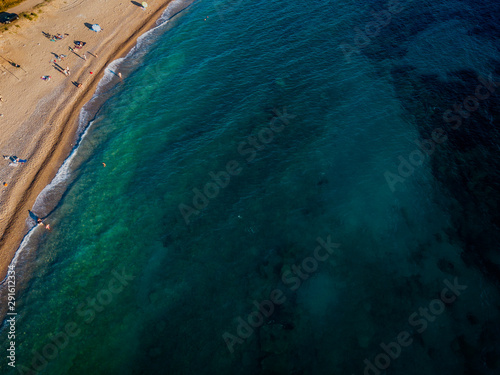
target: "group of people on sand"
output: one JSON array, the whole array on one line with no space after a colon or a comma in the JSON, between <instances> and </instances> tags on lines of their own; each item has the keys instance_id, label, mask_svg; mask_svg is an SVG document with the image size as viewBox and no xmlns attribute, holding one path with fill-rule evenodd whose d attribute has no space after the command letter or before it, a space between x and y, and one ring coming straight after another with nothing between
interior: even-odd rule
<instances>
[{"instance_id":1,"label":"group of people on sand","mask_svg":"<svg viewBox=\"0 0 500 375\"><path fill-rule=\"evenodd\" d=\"M59 33L50 37L50 41L56 42L55 41L64 39L65 37L69 35L70 34L61 34Z\"/></svg>"},{"instance_id":2,"label":"group of people on sand","mask_svg":"<svg viewBox=\"0 0 500 375\"><path fill-rule=\"evenodd\" d=\"M63 54L56 54L52 53L55 55L55 59L51 60L50 63L53 63L55 68L66 76L70 76L70 70L69 66L63 69L56 63L63 61L67 56ZM87 58L86 54L79 55L79 54L75 52L75 49L81 49L88 43L81 41L74 41L74 47L69 46L68 48L70 52L72 52L87 62ZM62 39L70 34L58 34L50 38L58 40ZM46 81L50 81L51 77L52 76L46 75L41 77L41 79ZM80 88L83 86L81 82L73 82L76 87ZM87 52L96 58L98 57L97 53L93 53L89 51ZM114 73L121 79L123 79L122 74L120 73ZM49 37L51 36L46 33L43 34ZM91 71L90 74L94 74Z\"/></svg>"},{"instance_id":3,"label":"group of people on sand","mask_svg":"<svg viewBox=\"0 0 500 375\"><path fill-rule=\"evenodd\" d=\"M63 54L56 54L52 53L55 55L55 59L49 61L54 64L54 67L66 76L70 76L70 70L69 66L63 69L56 63L63 61L67 56ZM87 58L86 54L79 55L79 54L75 52L75 49L82 49L87 43L83 41L74 41L74 47L69 46L68 48L70 52L72 52L87 62ZM82 88L82 83L74 82L75 86L79 88ZM64 34L64 37L61 33L56 35L60 36L56 39L61 39L66 36L70 34ZM49 81L51 77L49 76L42 76L41 78L44 80ZM87 52L91 55L97 58L99 56L95 53ZM56 38L56 36L53 37ZM92 72L89 73L92 74Z\"/></svg>"},{"instance_id":4,"label":"group of people on sand","mask_svg":"<svg viewBox=\"0 0 500 375\"><path fill-rule=\"evenodd\" d=\"M52 61L55 63L59 62L64 61L64 60L67 56L68 55L60 54L58 55L54 55L57 57Z\"/></svg>"},{"instance_id":5,"label":"group of people on sand","mask_svg":"<svg viewBox=\"0 0 500 375\"><path fill-rule=\"evenodd\" d=\"M23 164L27 162L27 160L20 159L19 157L10 155L6 156L4 154L4 159L9 160L9 165L13 166L17 166ZM83 49L87 42L78 41L74 41L74 47L69 47L70 51L78 55L73 49ZM49 35L44 33L51 41L55 41L63 39L70 34L63 34L59 33L55 35ZM50 224L45 224L43 219L38 216L36 220L38 226L44 226L46 230L51 230ZM55 59L50 62L56 64L57 69L57 62L63 61L67 56L63 54L55 54ZM66 76L70 76L70 69L68 65L65 70L59 70ZM45 75L40 78L45 81L50 81L51 77L50 75ZM11 62L12 65L20 69L20 65ZM82 87L82 83L75 83L78 88ZM88 59L84 53L82 58L86 61ZM93 56L97 58L97 54L88 52ZM4 187L9 186L5 181L3 184ZM0 95L0 101L4 101L2 97ZM121 79L121 73L120 76Z\"/></svg>"},{"instance_id":6,"label":"group of people on sand","mask_svg":"<svg viewBox=\"0 0 500 375\"><path fill-rule=\"evenodd\" d=\"M85 47L86 43L86 42L79 41L75 41L75 46L74 48L78 49L82 49L84 45Z\"/></svg>"}]
</instances>

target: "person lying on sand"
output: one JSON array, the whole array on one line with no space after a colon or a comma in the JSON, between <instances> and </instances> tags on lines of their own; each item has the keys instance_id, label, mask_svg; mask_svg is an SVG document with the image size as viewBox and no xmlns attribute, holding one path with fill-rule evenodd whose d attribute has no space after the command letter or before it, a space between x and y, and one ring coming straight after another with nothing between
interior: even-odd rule
<instances>
[{"instance_id":1,"label":"person lying on sand","mask_svg":"<svg viewBox=\"0 0 500 375\"><path fill-rule=\"evenodd\" d=\"M10 164L23 164L27 162L27 160L21 159L19 157L10 155L8 156L5 155L3 156L5 160L9 160L10 162Z\"/></svg>"},{"instance_id":2,"label":"person lying on sand","mask_svg":"<svg viewBox=\"0 0 500 375\"><path fill-rule=\"evenodd\" d=\"M66 55L62 54L58 55L56 55L56 57L57 61L56 60L52 60L56 63L58 60L60 62L64 60L65 57L67 57Z\"/></svg>"},{"instance_id":3,"label":"person lying on sand","mask_svg":"<svg viewBox=\"0 0 500 375\"><path fill-rule=\"evenodd\" d=\"M59 33L55 35L53 35L50 39L50 41L54 41L54 42L58 40L61 40L65 38L65 36L66 36L70 35L66 33L64 35Z\"/></svg>"},{"instance_id":4,"label":"person lying on sand","mask_svg":"<svg viewBox=\"0 0 500 375\"><path fill-rule=\"evenodd\" d=\"M75 48L78 49L82 49L83 47L84 45L85 47L86 43L87 42L75 41Z\"/></svg>"}]
</instances>

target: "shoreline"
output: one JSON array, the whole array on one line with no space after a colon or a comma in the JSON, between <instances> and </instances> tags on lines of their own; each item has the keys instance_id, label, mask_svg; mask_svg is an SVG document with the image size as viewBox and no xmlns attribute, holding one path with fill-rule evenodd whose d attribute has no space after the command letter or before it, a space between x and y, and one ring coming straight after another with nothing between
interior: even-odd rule
<instances>
[{"instance_id":1,"label":"shoreline","mask_svg":"<svg viewBox=\"0 0 500 375\"><path fill-rule=\"evenodd\" d=\"M117 43L116 42L110 52L99 52L99 67L95 69L91 79L85 82L85 91L76 91L76 95L59 101L55 107L44 119L43 124L58 128L50 145L41 151L37 150L30 156L30 160L37 159L28 176L8 184L13 188L22 189L21 193L7 195L5 207L11 207L10 214L3 218L0 224L0 250L0 280L4 279L7 269L29 229L26 225L27 211L31 209L38 196L42 191L53 179L64 161L71 152L79 124L78 119L83 106L92 98L99 83L103 77L105 70L111 62L127 55L132 48L136 45L138 37L157 26L156 23L172 0L165 0L156 5L151 13L139 18L142 22ZM66 83L63 92L79 90ZM77 80L84 79L85 72L81 72ZM122 24L121 31L130 25ZM33 103L33 108L37 107L37 103ZM16 169L24 169L23 165ZM103 42L96 49L102 46Z\"/></svg>"}]
</instances>

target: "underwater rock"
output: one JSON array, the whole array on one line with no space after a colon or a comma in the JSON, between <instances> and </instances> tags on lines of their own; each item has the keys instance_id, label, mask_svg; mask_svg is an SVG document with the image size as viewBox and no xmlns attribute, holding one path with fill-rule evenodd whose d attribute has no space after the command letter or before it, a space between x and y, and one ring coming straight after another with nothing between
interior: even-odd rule
<instances>
[{"instance_id":1,"label":"underwater rock","mask_svg":"<svg viewBox=\"0 0 500 375\"><path fill-rule=\"evenodd\" d=\"M262 262L259 266L259 270L258 271L260 275L266 279L270 279L271 280L275 279L279 279L282 266L283 266L283 259L276 254L274 254L267 257L267 259Z\"/></svg>"},{"instance_id":2,"label":"underwater rock","mask_svg":"<svg viewBox=\"0 0 500 375\"><path fill-rule=\"evenodd\" d=\"M162 237L162 246L166 248L170 246L173 242L174 241L173 237L169 234L167 234Z\"/></svg>"},{"instance_id":3,"label":"underwater rock","mask_svg":"<svg viewBox=\"0 0 500 375\"><path fill-rule=\"evenodd\" d=\"M245 351L242 355L242 365L245 367L255 367L258 365L259 361L259 352L257 351Z\"/></svg>"},{"instance_id":4,"label":"underwater rock","mask_svg":"<svg viewBox=\"0 0 500 375\"><path fill-rule=\"evenodd\" d=\"M270 355L266 357L261 361L261 374L286 374L290 373L292 366L289 360L287 355Z\"/></svg>"},{"instance_id":5,"label":"underwater rock","mask_svg":"<svg viewBox=\"0 0 500 375\"><path fill-rule=\"evenodd\" d=\"M498 370L500 366L500 360L498 354L493 351L490 351L483 354L482 355L482 359L488 368L494 370Z\"/></svg>"},{"instance_id":6,"label":"underwater rock","mask_svg":"<svg viewBox=\"0 0 500 375\"><path fill-rule=\"evenodd\" d=\"M472 362L474 358L476 358L478 352L476 348L468 343L467 343L464 335L460 335L455 338L451 343L451 347L454 352L459 352L462 357L468 362Z\"/></svg>"},{"instance_id":7,"label":"underwater rock","mask_svg":"<svg viewBox=\"0 0 500 375\"><path fill-rule=\"evenodd\" d=\"M434 237L438 243L442 243L443 242L443 238L444 234L440 232L434 234Z\"/></svg>"},{"instance_id":8,"label":"underwater rock","mask_svg":"<svg viewBox=\"0 0 500 375\"><path fill-rule=\"evenodd\" d=\"M450 275L454 275L456 274L454 265L453 264L453 263L445 259L442 258L438 260L437 265L440 270L445 273L452 274Z\"/></svg>"},{"instance_id":9,"label":"underwater rock","mask_svg":"<svg viewBox=\"0 0 500 375\"><path fill-rule=\"evenodd\" d=\"M357 338L358 346L364 349L368 348L370 344L371 340L371 335L358 335Z\"/></svg>"},{"instance_id":10,"label":"underwater rock","mask_svg":"<svg viewBox=\"0 0 500 375\"><path fill-rule=\"evenodd\" d=\"M290 330L287 330L283 324L276 323L278 324L270 324L263 326L260 330L260 346L262 351L274 354L280 354L284 353L288 350L290 341Z\"/></svg>"},{"instance_id":11,"label":"underwater rock","mask_svg":"<svg viewBox=\"0 0 500 375\"><path fill-rule=\"evenodd\" d=\"M160 300L160 296L158 292L153 292L149 294L148 299L149 297L149 302L154 305Z\"/></svg>"},{"instance_id":12,"label":"underwater rock","mask_svg":"<svg viewBox=\"0 0 500 375\"><path fill-rule=\"evenodd\" d=\"M479 322L478 318L472 314L470 313L468 313L466 317L467 317L467 319L471 325L477 325Z\"/></svg>"},{"instance_id":13,"label":"underwater rock","mask_svg":"<svg viewBox=\"0 0 500 375\"><path fill-rule=\"evenodd\" d=\"M324 176L323 175L317 184L319 186L323 185L324 184L328 184L329 182L329 180Z\"/></svg>"},{"instance_id":14,"label":"underwater rock","mask_svg":"<svg viewBox=\"0 0 500 375\"><path fill-rule=\"evenodd\" d=\"M158 358L162 353L162 352L161 348L157 347L153 348L148 351L148 356L151 358Z\"/></svg>"},{"instance_id":15,"label":"underwater rock","mask_svg":"<svg viewBox=\"0 0 500 375\"><path fill-rule=\"evenodd\" d=\"M286 83L284 79L282 78L277 78L275 81L276 84L282 88L285 88L286 87Z\"/></svg>"}]
</instances>

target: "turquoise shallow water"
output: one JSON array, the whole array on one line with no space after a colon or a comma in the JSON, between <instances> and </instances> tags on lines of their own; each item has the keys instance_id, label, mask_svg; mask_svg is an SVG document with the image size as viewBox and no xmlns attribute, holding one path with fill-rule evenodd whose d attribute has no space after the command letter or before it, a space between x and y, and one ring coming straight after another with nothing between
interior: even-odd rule
<instances>
[{"instance_id":1,"label":"turquoise shallow water","mask_svg":"<svg viewBox=\"0 0 500 375\"><path fill-rule=\"evenodd\" d=\"M10 368L4 358L0 363L1 373L86 374L379 374L494 374L498 372L498 280L492 233L495 223L496 157L486 157L497 144L497 131L484 125L497 119L495 89L460 129L450 129L441 116L455 102L473 94L480 75L494 74L498 60L496 20L486 16L497 8L488 3L448 2L363 3L330 1L290 2L199 1L195 2L145 38L119 67L125 78L121 84L109 73L81 126L91 125L59 177L62 183L41 197L32 211L47 216L53 231L34 230L20 251L15 270L19 276L16 334L16 369ZM442 126L449 136L426 157L416 146ZM398 351L383 351L402 332L408 332L412 342ZM374 19L383 21L367 40L366 33ZM477 250L478 238L491 238ZM447 287L445 302L436 302ZM7 334L8 324L4 322L2 340ZM449 288L457 282L467 289ZM179 3L167 16L184 7Z\"/></svg>"}]
</instances>

